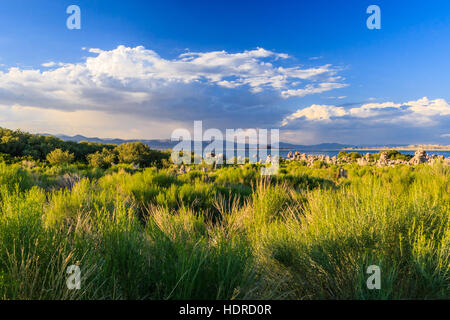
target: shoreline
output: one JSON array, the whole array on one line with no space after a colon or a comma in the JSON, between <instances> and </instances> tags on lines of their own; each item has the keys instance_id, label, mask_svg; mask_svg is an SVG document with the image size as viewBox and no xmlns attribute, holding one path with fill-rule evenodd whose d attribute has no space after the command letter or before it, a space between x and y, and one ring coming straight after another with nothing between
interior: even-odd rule
<instances>
[{"instance_id":1,"label":"shoreline","mask_svg":"<svg viewBox=\"0 0 450 320\"><path fill-rule=\"evenodd\" d=\"M354 148L344 148L340 150L347 151L379 151L388 150L407 151L416 151L420 149L426 151L450 151L450 146L437 147L435 148L423 146L417 146L411 147L407 146L409 147L376 147L358 148L352 147Z\"/></svg>"}]
</instances>

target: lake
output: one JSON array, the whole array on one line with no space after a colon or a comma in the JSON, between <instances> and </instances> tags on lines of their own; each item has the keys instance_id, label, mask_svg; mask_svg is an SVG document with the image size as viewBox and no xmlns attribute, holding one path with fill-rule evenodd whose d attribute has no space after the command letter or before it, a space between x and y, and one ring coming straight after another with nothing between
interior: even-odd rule
<instances>
[{"instance_id":1,"label":"lake","mask_svg":"<svg viewBox=\"0 0 450 320\"><path fill-rule=\"evenodd\" d=\"M339 152L344 150L330 150L299 149L279 149L279 156L286 159L289 152L296 153L294 152L305 153L308 155L321 155L333 157L333 156L337 156ZM249 152L251 150L252 154L257 150L255 149L244 149L237 148L234 152L234 156L238 157L239 155L244 156L250 158ZM428 155L444 155L445 158L450 158L450 151L441 151L425 150ZM375 154L380 152L382 150L366 150L360 149L358 150L345 150L350 153L351 152L357 152L364 155L367 153ZM398 151L403 154L414 155L415 151L411 150L406 151ZM262 152L267 152L267 154L274 154L269 150L260 150L260 157ZM226 149L224 149L221 153L226 154ZM272 150L275 151L276 149Z\"/></svg>"},{"instance_id":2,"label":"lake","mask_svg":"<svg viewBox=\"0 0 450 320\"><path fill-rule=\"evenodd\" d=\"M289 152L295 153L296 152L304 153L312 155L323 155L332 157L333 156L337 156L341 150L311 150L291 149L283 149L278 151L281 158L286 158ZM438 151L430 150L432 151L425 150L428 155L444 155L448 159L450 156L450 151ZM382 150L364 150L345 150L348 152L357 152L361 154L371 153L372 154L378 153ZM414 155L415 151L406 151L398 151L403 154Z\"/></svg>"}]
</instances>

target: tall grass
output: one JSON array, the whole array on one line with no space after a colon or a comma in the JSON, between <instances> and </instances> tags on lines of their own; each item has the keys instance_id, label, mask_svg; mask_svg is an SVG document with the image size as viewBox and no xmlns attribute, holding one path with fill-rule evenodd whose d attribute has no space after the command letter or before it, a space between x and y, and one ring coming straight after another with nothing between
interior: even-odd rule
<instances>
[{"instance_id":1,"label":"tall grass","mask_svg":"<svg viewBox=\"0 0 450 320\"><path fill-rule=\"evenodd\" d=\"M24 169L19 166L0 164L0 299L315 299L450 299L450 168L443 165L387 168L348 166L349 178L339 178L336 166L311 168L293 163L282 165L280 174L276 177L260 179L257 166L248 165L225 168L206 173L197 170L178 176L171 170L144 169L135 173L120 169L94 172L86 169L67 168L54 173L41 168ZM66 269L71 265L79 265L82 272L81 290L68 290ZM380 290L368 290L366 268L371 265L380 266L382 283ZM57 179L67 174L79 177L66 184Z\"/></svg>"}]
</instances>

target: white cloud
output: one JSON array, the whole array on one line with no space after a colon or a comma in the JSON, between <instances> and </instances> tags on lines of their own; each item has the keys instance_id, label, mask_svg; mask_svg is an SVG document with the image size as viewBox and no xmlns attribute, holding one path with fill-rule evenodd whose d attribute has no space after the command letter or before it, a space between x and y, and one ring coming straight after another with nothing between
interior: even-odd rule
<instances>
[{"instance_id":1,"label":"white cloud","mask_svg":"<svg viewBox=\"0 0 450 320\"><path fill-rule=\"evenodd\" d=\"M297 111L284 119L282 125L283 126L287 125L291 121L300 118L304 118L310 121L330 121L330 117L340 117L346 115L347 113L343 107L339 107L324 105L312 105L306 108L297 110Z\"/></svg>"},{"instance_id":2,"label":"white cloud","mask_svg":"<svg viewBox=\"0 0 450 320\"><path fill-rule=\"evenodd\" d=\"M44 67L52 67L57 65L55 62L51 61L50 62L44 63L41 65Z\"/></svg>"},{"instance_id":3,"label":"white cloud","mask_svg":"<svg viewBox=\"0 0 450 320\"><path fill-rule=\"evenodd\" d=\"M356 108L352 108L349 110L349 114L356 117L362 118L366 118L375 116L379 114L383 109L390 108L398 108L402 106L402 104L396 104L392 102L386 102L382 103L368 103Z\"/></svg>"},{"instance_id":4,"label":"white cloud","mask_svg":"<svg viewBox=\"0 0 450 320\"><path fill-rule=\"evenodd\" d=\"M118 115L134 116L138 120L144 119L161 122L178 121L190 122L194 119L211 120L216 127L228 125L247 127L252 126L269 126L281 120L281 111L276 105L284 98L324 92L336 88L345 86L337 74L339 70L328 64L306 68L291 63L287 54L274 52L261 48L234 53L223 51L199 52L186 52L173 59L162 58L154 51L141 46L133 48L120 46L110 51L94 48L88 50L93 56L80 63L63 63L51 61L43 63L44 70L35 69L11 68L5 72L0 72L0 105L34 108L33 116L39 119L43 113L37 110L57 110L65 112L84 111L93 111ZM55 119L46 118L48 129L59 127ZM97 121L98 131L101 132L104 121ZM302 94L295 93L295 90L305 90ZM133 121L129 121L128 126L133 129Z\"/></svg>"},{"instance_id":5,"label":"white cloud","mask_svg":"<svg viewBox=\"0 0 450 320\"><path fill-rule=\"evenodd\" d=\"M48 62L41 65L48 68L59 67L45 71L12 68L7 72L0 72L0 86L4 91L0 98L0 102L5 102L5 96L12 97L19 96L33 103L41 103L50 107L65 100L71 105L76 101L86 107L94 107L98 102L89 98L85 91L92 92L96 90L103 94L113 91L125 100L130 97L135 102L136 93L142 98L160 88L181 84L200 83L226 88L248 87L253 93L262 92L269 89L279 92L283 97L300 96L322 92L346 86L345 84L333 82L324 82L317 84L308 84L303 88L293 88L306 81L317 81L321 78L335 80L336 71L329 65L303 69L297 66L287 68L274 65L277 59L287 59L289 55L277 53L260 48L238 53L228 53L224 51L217 51L201 53L189 52L181 54L177 59L169 60L162 58L155 52L141 46L134 48L120 46L113 50L88 49L98 56L86 58L86 62L77 64ZM272 59L271 63L265 59Z\"/></svg>"},{"instance_id":6,"label":"white cloud","mask_svg":"<svg viewBox=\"0 0 450 320\"><path fill-rule=\"evenodd\" d=\"M341 107L330 105L313 105L304 109L300 109L285 118L282 124L284 126L297 119L303 118L310 121L328 121L332 118L338 118L347 117L357 119L362 119L371 118L376 121L387 121L391 122L398 121L416 122L417 124L432 123L433 117L438 116L446 116L450 115L450 105L443 99L430 100L426 97L415 101L411 101L404 103L385 102L383 103L369 103L347 110Z\"/></svg>"},{"instance_id":7,"label":"white cloud","mask_svg":"<svg viewBox=\"0 0 450 320\"><path fill-rule=\"evenodd\" d=\"M341 100L347 98L347 96L329 96L325 98L330 99L334 99Z\"/></svg>"},{"instance_id":8,"label":"white cloud","mask_svg":"<svg viewBox=\"0 0 450 320\"><path fill-rule=\"evenodd\" d=\"M308 84L305 88L301 89L290 89L282 92L282 96L285 98L296 97L303 97L307 95L326 92L335 89L343 88L348 86L349 85L343 83L327 82L323 82L325 83L321 83L318 85Z\"/></svg>"},{"instance_id":9,"label":"white cloud","mask_svg":"<svg viewBox=\"0 0 450 320\"><path fill-rule=\"evenodd\" d=\"M446 100L442 99L429 100L429 99L425 97L416 101L411 101L404 104L410 106L410 110L417 114L420 114L424 116L434 116L439 115L441 116L450 115L450 107Z\"/></svg>"},{"instance_id":10,"label":"white cloud","mask_svg":"<svg viewBox=\"0 0 450 320\"><path fill-rule=\"evenodd\" d=\"M105 51L98 49L90 49L89 52L99 54L94 58L88 58L86 62L86 70L94 79L98 80L103 77L107 77L119 80L123 83L129 84L129 80L146 80L156 84L175 82L187 83L202 81L224 87L231 88L248 85L252 89L259 92L266 88L279 89L289 88L293 79L307 80L323 75L336 73L330 65L315 68L303 69L296 67L287 68L277 67L264 59L268 58L273 59L287 59L289 55L276 53L262 48L236 53L228 53L224 51L215 51L202 53L196 52L189 52L181 54L177 59L171 60L163 59L155 52L141 47L131 48L120 46L112 51Z\"/></svg>"},{"instance_id":11,"label":"white cloud","mask_svg":"<svg viewBox=\"0 0 450 320\"><path fill-rule=\"evenodd\" d=\"M450 125L450 106L445 99L436 99L432 100L425 98L402 103L388 102L363 104L357 107L348 108L332 105L312 105L306 108L300 109L284 118L282 126L284 132L289 132L291 141L314 143L335 141L344 143L357 144L415 143L446 143L448 136L448 129Z\"/></svg>"},{"instance_id":12,"label":"white cloud","mask_svg":"<svg viewBox=\"0 0 450 320\"><path fill-rule=\"evenodd\" d=\"M45 63L41 64L41 66L48 68L56 67L57 66L61 67L66 65L65 63L59 62L58 63L53 61L52 61Z\"/></svg>"}]
</instances>

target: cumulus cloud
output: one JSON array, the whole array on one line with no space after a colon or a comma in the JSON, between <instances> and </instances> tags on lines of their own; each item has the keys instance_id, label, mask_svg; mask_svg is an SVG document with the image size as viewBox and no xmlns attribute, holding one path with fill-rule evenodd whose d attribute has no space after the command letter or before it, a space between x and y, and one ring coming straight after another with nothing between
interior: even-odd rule
<instances>
[{"instance_id":1,"label":"cumulus cloud","mask_svg":"<svg viewBox=\"0 0 450 320\"><path fill-rule=\"evenodd\" d=\"M43 63L40 65L46 68L50 68L58 66L59 67L65 66L66 64L66 63L50 61L49 62Z\"/></svg>"},{"instance_id":2,"label":"cumulus cloud","mask_svg":"<svg viewBox=\"0 0 450 320\"><path fill-rule=\"evenodd\" d=\"M335 89L343 88L348 86L347 84L334 82L326 82L322 83L317 84L319 85L308 84L305 88L299 89L292 89L286 90L282 92L282 96L285 98L294 97L303 97L307 95L326 92Z\"/></svg>"},{"instance_id":3,"label":"cumulus cloud","mask_svg":"<svg viewBox=\"0 0 450 320\"><path fill-rule=\"evenodd\" d=\"M378 103L371 99L369 103L334 105L316 103L293 112L288 112L289 105L300 103L302 97L339 89L347 86L339 68L329 64L311 65L311 59L308 66L298 65L289 55L260 48L232 53L224 51L196 52L186 52L172 59L164 58L154 51L141 46L133 48L120 46L112 50L104 50L97 48L85 49L91 56L78 63L44 62L41 69L10 68L7 72L0 71L0 126L41 132L95 135L105 137L140 138L168 138L173 129L181 127L189 128L195 120L203 120L204 128L273 128L282 124L282 136L293 142L308 143L335 141L350 143L370 142L385 143L394 137L399 142L418 142L425 138L435 141L448 139L450 123L450 107L445 99L431 99L425 98L403 102L390 101Z\"/></svg>"},{"instance_id":4,"label":"cumulus cloud","mask_svg":"<svg viewBox=\"0 0 450 320\"><path fill-rule=\"evenodd\" d=\"M57 65L55 62L51 61L50 62L44 63L41 65L44 67L53 67Z\"/></svg>"},{"instance_id":5,"label":"cumulus cloud","mask_svg":"<svg viewBox=\"0 0 450 320\"><path fill-rule=\"evenodd\" d=\"M408 121L415 123L426 121L432 123L434 116L446 116L450 115L450 105L443 99L430 100L426 97L415 101L411 101L404 103L385 102L383 103L372 103L364 104L358 107L351 108L347 110L340 106L324 105L312 105L304 109L300 109L288 116L283 121L283 126L287 125L295 119L303 118L312 121L330 121L332 117L334 119L343 117L365 119L372 119L387 121Z\"/></svg>"},{"instance_id":6,"label":"cumulus cloud","mask_svg":"<svg viewBox=\"0 0 450 320\"><path fill-rule=\"evenodd\" d=\"M172 60L163 59L155 52L142 47L128 48L120 45L117 49L109 51L103 51L99 49L90 49L90 52L98 54L96 58L89 58L86 63L87 70L92 77L98 80L104 77L113 78L129 85L129 79L138 80L147 80L142 85L147 86L149 81L154 85L164 85L170 83L182 83L203 82L229 88L247 86L254 92L260 92L266 88L281 90L290 88L295 81L302 80L315 80L321 76L333 76L337 72L329 65L303 69L297 66L288 68L272 64L280 59L288 59L288 55L273 52L262 48L236 53L229 53L225 51L202 52L189 52L181 54L178 59ZM270 58L274 61L267 61L266 58Z\"/></svg>"},{"instance_id":7,"label":"cumulus cloud","mask_svg":"<svg viewBox=\"0 0 450 320\"><path fill-rule=\"evenodd\" d=\"M390 102L376 103L369 103L347 109L342 106L326 105L313 105L299 110L285 117L282 123L282 127L291 132L298 132L299 136L305 131L314 132L317 141L329 140L338 137L343 142L350 142L357 143L362 141L368 143L385 143L394 139L398 142L417 142L440 141L439 139L444 138L450 124L450 106L445 99L437 99L431 100L426 97L420 99L401 103Z\"/></svg>"},{"instance_id":8,"label":"cumulus cloud","mask_svg":"<svg viewBox=\"0 0 450 320\"><path fill-rule=\"evenodd\" d=\"M301 118L305 118L306 120L315 121L331 121L331 117L340 117L346 115L346 110L342 107L337 107L325 105L310 105L312 106L302 109L298 110L294 113L284 119L282 125L283 126L287 125L291 121L295 119Z\"/></svg>"},{"instance_id":9,"label":"cumulus cloud","mask_svg":"<svg viewBox=\"0 0 450 320\"><path fill-rule=\"evenodd\" d=\"M11 68L6 72L0 72L0 106L22 106L71 112L85 110L120 115L132 115L140 119L144 118L162 121L184 121L199 120L210 121L211 125L270 126L281 120L284 115L277 104L289 97L296 97L323 92L345 86L342 79L337 74L340 70L328 64L308 67L293 65L289 55L260 48L234 53L223 51L199 52L186 52L173 59L165 59L154 51L140 46L133 48L120 46L112 50L104 50L97 48L87 49L93 56L80 63L61 63L52 61L43 63L44 70L34 69ZM104 121L98 121L99 128ZM39 111L34 115L39 118Z\"/></svg>"}]
</instances>

